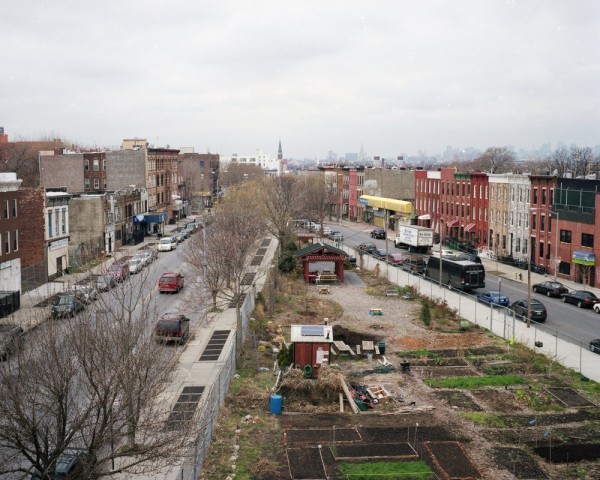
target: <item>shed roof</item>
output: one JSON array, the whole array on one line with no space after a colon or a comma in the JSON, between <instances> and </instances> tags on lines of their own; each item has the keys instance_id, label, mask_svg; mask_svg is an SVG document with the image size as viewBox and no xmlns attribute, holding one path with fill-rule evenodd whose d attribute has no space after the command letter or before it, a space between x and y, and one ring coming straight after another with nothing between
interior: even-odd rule
<instances>
[{"instance_id":1,"label":"shed roof","mask_svg":"<svg viewBox=\"0 0 600 480\"><path fill-rule=\"evenodd\" d=\"M302 257L308 255L320 255L328 253L326 252L342 255L347 257L349 255L344 251L330 245L318 242L309 245L301 249L296 252L296 257Z\"/></svg>"},{"instance_id":2,"label":"shed roof","mask_svg":"<svg viewBox=\"0 0 600 480\"><path fill-rule=\"evenodd\" d=\"M296 343L333 343L333 327L328 325L291 325L291 342Z\"/></svg>"}]
</instances>

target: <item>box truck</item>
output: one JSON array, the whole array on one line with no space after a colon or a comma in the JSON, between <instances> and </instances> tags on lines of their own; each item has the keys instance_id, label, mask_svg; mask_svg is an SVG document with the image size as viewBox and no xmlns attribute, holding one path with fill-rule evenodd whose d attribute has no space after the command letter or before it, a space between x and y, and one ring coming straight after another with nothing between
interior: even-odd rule
<instances>
[{"instance_id":1,"label":"box truck","mask_svg":"<svg viewBox=\"0 0 600 480\"><path fill-rule=\"evenodd\" d=\"M432 228L414 225L400 225L398 233L394 241L396 248L407 248L411 252L427 253L433 245L434 235Z\"/></svg>"}]
</instances>

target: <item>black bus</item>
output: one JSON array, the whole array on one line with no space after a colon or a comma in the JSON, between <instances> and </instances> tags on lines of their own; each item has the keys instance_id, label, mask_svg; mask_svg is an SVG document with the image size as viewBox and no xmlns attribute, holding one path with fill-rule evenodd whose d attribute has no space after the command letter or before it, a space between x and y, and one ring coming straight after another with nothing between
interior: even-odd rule
<instances>
[{"instance_id":1,"label":"black bus","mask_svg":"<svg viewBox=\"0 0 600 480\"><path fill-rule=\"evenodd\" d=\"M441 273L441 284L450 287L460 289L464 291L485 287L485 271L483 265L481 264L466 260L454 260L446 258L442 258ZM440 258L436 256L431 256L428 260L426 272L426 276L436 282L440 282Z\"/></svg>"}]
</instances>

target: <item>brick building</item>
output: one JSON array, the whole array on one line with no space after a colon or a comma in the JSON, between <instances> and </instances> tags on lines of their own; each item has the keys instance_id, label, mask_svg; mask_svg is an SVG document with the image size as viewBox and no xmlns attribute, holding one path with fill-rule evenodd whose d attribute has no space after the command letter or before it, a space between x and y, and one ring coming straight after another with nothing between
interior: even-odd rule
<instances>
[{"instance_id":1,"label":"brick building","mask_svg":"<svg viewBox=\"0 0 600 480\"><path fill-rule=\"evenodd\" d=\"M220 158L218 154L180 153L178 157L179 194L184 202L187 201L191 206L191 213L201 213L205 208L210 206L219 186L218 182L220 171Z\"/></svg>"}]
</instances>

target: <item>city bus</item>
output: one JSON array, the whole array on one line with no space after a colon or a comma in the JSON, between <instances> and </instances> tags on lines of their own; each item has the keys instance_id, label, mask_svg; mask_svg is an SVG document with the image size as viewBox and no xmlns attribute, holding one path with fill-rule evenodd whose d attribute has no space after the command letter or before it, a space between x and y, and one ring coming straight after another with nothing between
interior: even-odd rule
<instances>
[{"instance_id":1,"label":"city bus","mask_svg":"<svg viewBox=\"0 0 600 480\"><path fill-rule=\"evenodd\" d=\"M433 281L440 282L440 261L442 262L441 267L441 284L452 288L456 288L465 291L485 287L485 271L483 265L481 264L466 260L459 260L444 258L441 259L436 256L429 256L425 275Z\"/></svg>"}]
</instances>

